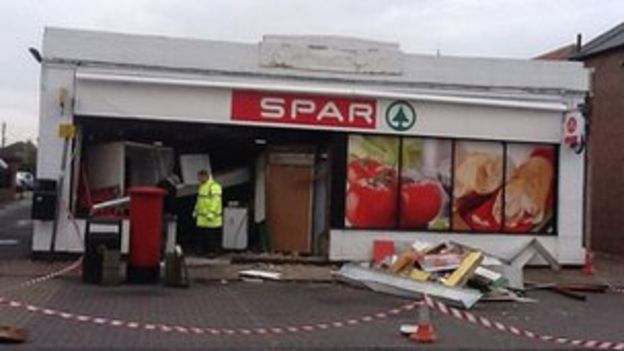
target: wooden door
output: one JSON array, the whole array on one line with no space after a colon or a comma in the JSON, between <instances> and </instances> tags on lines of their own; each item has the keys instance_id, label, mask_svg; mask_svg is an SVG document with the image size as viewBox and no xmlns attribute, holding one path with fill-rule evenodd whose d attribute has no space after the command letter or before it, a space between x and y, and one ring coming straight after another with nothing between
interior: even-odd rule
<instances>
[{"instance_id":1,"label":"wooden door","mask_svg":"<svg viewBox=\"0 0 624 351\"><path fill-rule=\"evenodd\" d=\"M300 154L274 153L269 155L269 160L267 168L267 195L267 208L266 219L270 237L271 249L277 251L304 253L311 253L311 246L313 187L313 178L314 156L310 154Z\"/></svg>"}]
</instances>

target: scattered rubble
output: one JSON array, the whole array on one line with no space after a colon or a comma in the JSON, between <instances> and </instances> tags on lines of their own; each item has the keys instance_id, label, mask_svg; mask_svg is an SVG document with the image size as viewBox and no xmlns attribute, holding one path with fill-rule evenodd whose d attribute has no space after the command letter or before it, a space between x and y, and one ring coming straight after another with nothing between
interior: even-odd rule
<instances>
[{"instance_id":1,"label":"scattered rubble","mask_svg":"<svg viewBox=\"0 0 624 351\"><path fill-rule=\"evenodd\" d=\"M0 325L0 343L22 343L26 341L27 337L27 333L26 329L5 325Z\"/></svg>"},{"instance_id":2,"label":"scattered rubble","mask_svg":"<svg viewBox=\"0 0 624 351\"><path fill-rule=\"evenodd\" d=\"M350 263L344 265L337 273L338 278L344 281L358 285L362 285L376 291L402 297L413 298L419 298L426 294L439 298L450 304L464 308L471 308L483 295L480 291L473 289L468 289L457 287L449 287L439 283L414 280L405 275L395 274L387 270L373 267L366 267L358 264Z\"/></svg>"},{"instance_id":3,"label":"scattered rubble","mask_svg":"<svg viewBox=\"0 0 624 351\"><path fill-rule=\"evenodd\" d=\"M384 240L375 241L373 249L373 262L360 264L352 263L346 264L336 273L339 278L347 282L365 286L375 291L406 297L415 298L430 295L457 306L468 309L479 301L499 301L536 302L524 296L523 266L538 255L555 270L561 269L556 261L536 239L532 240L510 260L495 257L476 249L454 242L449 242L436 244L419 241L411 243L400 243ZM555 291L580 299L574 289L557 288Z\"/></svg>"},{"instance_id":4,"label":"scattered rubble","mask_svg":"<svg viewBox=\"0 0 624 351\"><path fill-rule=\"evenodd\" d=\"M527 290L531 290L542 289L549 290L564 296L577 300L585 301L587 297L579 292L606 293L609 288L608 285L600 284L555 284L557 283L540 284L531 282L527 282L528 288Z\"/></svg>"},{"instance_id":5,"label":"scattered rubble","mask_svg":"<svg viewBox=\"0 0 624 351\"><path fill-rule=\"evenodd\" d=\"M271 280L281 280L282 274L278 272L267 271L263 270L245 270L243 271L239 271L238 273L241 279L250 279Z\"/></svg>"}]
</instances>

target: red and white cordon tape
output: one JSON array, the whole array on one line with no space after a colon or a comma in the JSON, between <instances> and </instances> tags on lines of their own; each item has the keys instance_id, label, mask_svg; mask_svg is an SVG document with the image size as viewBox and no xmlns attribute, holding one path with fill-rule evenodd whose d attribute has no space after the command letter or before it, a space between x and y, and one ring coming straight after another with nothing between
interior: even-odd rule
<instances>
[{"instance_id":1,"label":"red and white cordon tape","mask_svg":"<svg viewBox=\"0 0 624 351\"><path fill-rule=\"evenodd\" d=\"M334 328L348 327L384 319L414 309L421 302L413 302L385 311L359 317L338 321L280 327L252 328L214 328L187 326L171 325L155 322L148 322L130 321L114 318L92 316L53 309L9 299L0 296L0 306L5 305L12 308L21 308L33 313L37 313L47 316L57 317L67 320L117 327L125 327L131 329L142 329L150 331L175 332L186 334L211 335L221 335L225 336L236 335L276 335L319 331ZM0 289L0 292L11 291L27 287L50 280L80 267L82 258L59 270L27 281L12 287Z\"/></svg>"},{"instance_id":2,"label":"red and white cordon tape","mask_svg":"<svg viewBox=\"0 0 624 351\"><path fill-rule=\"evenodd\" d=\"M419 302L413 302L385 311L354 318L337 321L278 327L218 328L176 325L171 325L155 322L128 321L121 319L84 315L38 306L0 297L0 306L5 305L12 308L20 308L25 309L29 312L42 314L48 316L98 325L150 331L158 331L166 333L175 333L220 336L244 335L282 335L303 332L313 332L336 328L348 327L385 319L415 309Z\"/></svg>"},{"instance_id":3,"label":"red and white cordon tape","mask_svg":"<svg viewBox=\"0 0 624 351\"><path fill-rule=\"evenodd\" d=\"M150 331L159 331L167 333L174 332L185 334L212 335L221 335L225 336L236 335L276 335L319 331L334 328L348 327L383 319L415 309L422 301L410 303L387 311L350 319L339 321L300 325L296 326L256 328L213 328L185 326L122 320L118 319L77 314L38 306L4 298L0 296L0 305L6 305L12 308L23 308L30 312L74 321L134 329L142 329ZM546 335L516 327L507 325L454 308L426 296L424 301L430 308L457 319L515 335L565 345L606 350L624 350L624 342L605 341L576 339ZM57 271L27 281L10 288L0 289L0 291L16 290L37 284L57 277L80 267L83 257L69 265ZM612 291L619 293L624 293L624 289L610 285Z\"/></svg>"},{"instance_id":4,"label":"red and white cordon tape","mask_svg":"<svg viewBox=\"0 0 624 351\"><path fill-rule=\"evenodd\" d=\"M74 270L81 267L82 262L84 257L82 256L72 263L56 271L51 272L47 274L30 279L26 281L13 286L7 287L0 287L0 293L18 290L24 288L50 280ZM72 224L74 228L76 236L82 245L83 241L81 236L81 232L75 218L66 203L63 203L68 214L68 218Z\"/></svg>"},{"instance_id":5,"label":"red and white cordon tape","mask_svg":"<svg viewBox=\"0 0 624 351\"><path fill-rule=\"evenodd\" d=\"M515 335L548 342L553 342L562 345L568 345L586 348L593 348L603 350L624 350L624 341L619 342L591 340L575 339L564 337L559 337L542 334L517 327L506 325L496 321L493 321L484 317L477 316L469 312L463 311L449 306L441 302L432 299L426 295L425 302L429 307L446 315L450 316L459 320L468 322Z\"/></svg>"},{"instance_id":6,"label":"red and white cordon tape","mask_svg":"<svg viewBox=\"0 0 624 351\"><path fill-rule=\"evenodd\" d=\"M56 271L40 276L30 279L26 281L13 286L0 288L0 293L3 293L11 291L17 290L28 287L50 280L74 270L80 267L82 263L83 258L82 257L70 264Z\"/></svg>"}]
</instances>

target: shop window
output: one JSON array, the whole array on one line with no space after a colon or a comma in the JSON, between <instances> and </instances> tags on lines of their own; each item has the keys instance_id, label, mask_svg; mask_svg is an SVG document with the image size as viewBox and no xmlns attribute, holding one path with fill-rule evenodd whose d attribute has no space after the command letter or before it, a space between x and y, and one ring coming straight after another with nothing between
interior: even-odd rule
<instances>
[{"instance_id":1,"label":"shop window","mask_svg":"<svg viewBox=\"0 0 624 351\"><path fill-rule=\"evenodd\" d=\"M555 215L557 149L554 145L489 141L475 141L432 138L375 136L371 135L350 135L347 144L346 188L344 222L346 228L433 231L448 231L464 233L523 233L552 234L556 232Z\"/></svg>"},{"instance_id":2,"label":"shop window","mask_svg":"<svg viewBox=\"0 0 624 351\"><path fill-rule=\"evenodd\" d=\"M351 135L348 142L347 173L345 209L345 226L353 228L384 228L391 229L397 227L398 219L398 196L399 138L395 137L377 136Z\"/></svg>"},{"instance_id":3,"label":"shop window","mask_svg":"<svg viewBox=\"0 0 624 351\"><path fill-rule=\"evenodd\" d=\"M439 230L448 230L450 226L450 201L452 146L452 140L421 138L403 138L401 148L401 180L399 210L399 224L401 228Z\"/></svg>"},{"instance_id":4,"label":"shop window","mask_svg":"<svg viewBox=\"0 0 624 351\"><path fill-rule=\"evenodd\" d=\"M502 212L500 207L495 206L496 200L501 194L504 177L504 147L502 143L494 142L455 141L454 150L453 181L453 231L497 232L502 230Z\"/></svg>"},{"instance_id":5,"label":"shop window","mask_svg":"<svg viewBox=\"0 0 624 351\"><path fill-rule=\"evenodd\" d=\"M555 148L551 145L521 144L507 144L507 155L506 159L508 168L504 190L504 196L500 196L497 200L495 206L501 208L504 214L504 231L512 233L554 233L554 226L555 158Z\"/></svg>"}]
</instances>

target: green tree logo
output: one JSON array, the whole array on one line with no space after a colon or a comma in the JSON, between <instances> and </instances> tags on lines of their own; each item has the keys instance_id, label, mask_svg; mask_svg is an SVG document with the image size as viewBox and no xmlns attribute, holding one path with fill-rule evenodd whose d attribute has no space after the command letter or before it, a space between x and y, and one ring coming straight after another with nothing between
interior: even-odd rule
<instances>
[{"instance_id":1,"label":"green tree logo","mask_svg":"<svg viewBox=\"0 0 624 351\"><path fill-rule=\"evenodd\" d=\"M413 127L416 121L416 114L414 109L409 102L400 100L394 102L387 108L386 113L386 121L389 126L393 129L397 131L405 131Z\"/></svg>"}]
</instances>

